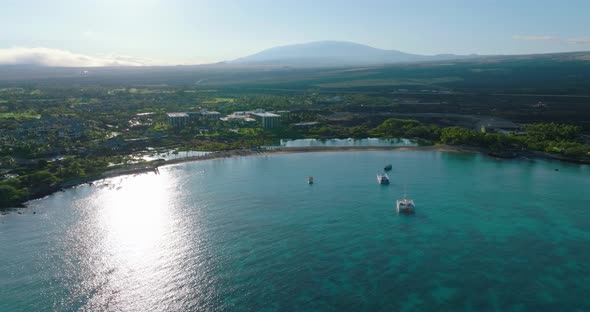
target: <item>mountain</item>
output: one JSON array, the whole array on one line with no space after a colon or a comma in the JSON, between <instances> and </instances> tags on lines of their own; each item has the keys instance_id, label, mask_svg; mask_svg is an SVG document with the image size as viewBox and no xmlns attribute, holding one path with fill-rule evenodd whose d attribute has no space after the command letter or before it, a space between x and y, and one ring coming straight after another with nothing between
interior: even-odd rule
<instances>
[{"instance_id":1,"label":"mountain","mask_svg":"<svg viewBox=\"0 0 590 312\"><path fill-rule=\"evenodd\" d=\"M236 64L277 65L310 66L327 66L372 65L411 62L438 61L460 59L478 57L477 55L463 55L443 54L430 56L426 55L411 54L395 50L384 50L356 43L335 41L320 41L315 42L282 46L267 49L252 55L237 59L229 63Z\"/></svg>"}]
</instances>

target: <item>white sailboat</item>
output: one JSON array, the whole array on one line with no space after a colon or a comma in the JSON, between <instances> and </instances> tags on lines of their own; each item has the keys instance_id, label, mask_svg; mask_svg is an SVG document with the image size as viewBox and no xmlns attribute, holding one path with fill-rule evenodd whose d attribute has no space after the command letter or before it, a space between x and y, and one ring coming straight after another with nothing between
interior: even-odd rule
<instances>
[{"instance_id":1,"label":"white sailboat","mask_svg":"<svg viewBox=\"0 0 590 312\"><path fill-rule=\"evenodd\" d=\"M399 213L403 213L408 214L414 213L415 207L414 201L410 199L406 199L408 198L404 192L404 198L401 200L396 200L396 206L398 215Z\"/></svg>"}]
</instances>

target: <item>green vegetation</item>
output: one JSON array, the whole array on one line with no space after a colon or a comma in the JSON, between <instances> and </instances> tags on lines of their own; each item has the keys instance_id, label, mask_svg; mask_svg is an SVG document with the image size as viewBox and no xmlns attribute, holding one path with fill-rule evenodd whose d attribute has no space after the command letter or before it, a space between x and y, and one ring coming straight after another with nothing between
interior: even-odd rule
<instances>
[{"instance_id":1,"label":"green vegetation","mask_svg":"<svg viewBox=\"0 0 590 312\"><path fill-rule=\"evenodd\" d=\"M122 157L101 157L83 158L69 157L64 159L50 162L42 159L35 164L26 168L22 168L15 171L19 175L17 177L0 180L0 207L12 207L17 206L30 199L51 193L58 190L64 182L74 183L100 174L108 169L112 169L117 167L108 166L110 162L119 162L123 165L127 163Z\"/></svg>"},{"instance_id":2,"label":"green vegetation","mask_svg":"<svg viewBox=\"0 0 590 312\"><path fill-rule=\"evenodd\" d=\"M203 100L203 104L211 104L228 103L234 103L236 99L232 98L228 98L214 97L216 98L211 98L204 101Z\"/></svg>"},{"instance_id":3,"label":"green vegetation","mask_svg":"<svg viewBox=\"0 0 590 312\"><path fill-rule=\"evenodd\" d=\"M386 120L372 131L372 134L381 137L397 137L416 138L428 140L436 142L440 140L441 130L437 125L426 125L422 124L416 120L408 119L400 119L392 118Z\"/></svg>"},{"instance_id":4,"label":"green vegetation","mask_svg":"<svg viewBox=\"0 0 590 312\"><path fill-rule=\"evenodd\" d=\"M531 124L525 126L525 131L527 132L527 136L533 141L543 142L546 141L569 141L574 140L580 136L581 132L580 127L572 125L568 125L552 123L540 123L538 124Z\"/></svg>"},{"instance_id":5,"label":"green vegetation","mask_svg":"<svg viewBox=\"0 0 590 312\"><path fill-rule=\"evenodd\" d=\"M21 188L19 183L17 183L17 187L10 185L11 181L5 180L0 183L0 207L12 207L20 205L29 199L29 194L27 188Z\"/></svg>"},{"instance_id":6,"label":"green vegetation","mask_svg":"<svg viewBox=\"0 0 590 312\"><path fill-rule=\"evenodd\" d=\"M446 128L442 129L440 141L444 143L485 147L494 150L510 149L515 150L522 150L526 149L531 150L557 154L567 157L578 157L584 159L590 159L590 145L579 142L579 135L580 131L579 127L569 125L550 123L525 125L526 132L522 135L491 133L483 133L473 130L457 127Z\"/></svg>"},{"instance_id":7,"label":"green vegetation","mask_svg":"<svg viewBox=\"0 0 590 312\"><path fill-rule=\"evenodd\" d=\"M524 132L520 134L512 133L507 134L495 133L483 133L479 131L458 126L446 127L442 128L436 125L429 125L423 124L416 120L390 118L369 132L372 135L383 137L400 137L422 139L452 145L459 145L486 148L492 153L499 155L507 153L513 154L527 150L544 152L582 161L590 161L590 145L581 142L581 127L564 124L550 123L529 124L524 126Z\"/></svg>"}]
</instances>

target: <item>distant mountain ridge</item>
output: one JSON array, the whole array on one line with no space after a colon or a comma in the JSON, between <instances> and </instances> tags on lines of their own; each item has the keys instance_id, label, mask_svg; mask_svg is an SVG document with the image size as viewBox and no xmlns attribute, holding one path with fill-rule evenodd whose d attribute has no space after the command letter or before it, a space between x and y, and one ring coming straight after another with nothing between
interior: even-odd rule
<instances>
[{"instance_id":1,"label":"distant mountain ridge","mask_svg":"<svg viewBox=\"0 0 590 312\"><path fill-rule=\"evenodd\" d=\"M172 66L112 66L90 67L66 67L35 65L28 64L0 65L0 89L7 87L22 86L23 81L30 80L45 84L53 79L75 79L71 82L89 84L100 81L104 82L133 83L141 85L173 85L199 82L198 86L225 84L237 84L255 81L258 76L263 84L276 82L284 77L296 80L313 76L308 69L314 66L290 66L285 62L268 65L264 64L231 62L222 62L213 64ZM445 59L438 61L419 63L373 64L342 66L336 66L353 71L334 71L327 65L336 65L326 61L323 66L318 66L317 73L338 73L339 80L347 75L358 80L369 77L371 72L393 72L400 73L398 69L428 72L433 69L450 68L465 68L471 66L471 74L483 75L488 72L496 75L508 73L515 66L524 72L529 72L533 76L544 77L548 75L545 79L550 80L553 70L572 71L565 79L573 79L578 84L586 83L576 78L581 74L585 74L590 63L590 51L573 52L469 57L465 59ZM314 77L331 82L322 74ZM400 78L396 76L391 76L391 84ZM540 71L539 66L546 68L547 72ZM272 79L260 78L268 74ZM381 75L373 79L384 79Z\"/></svg>"},{"instance_id":2,"label":"distant mountain ridge","mask_svg":"<svg viewBox=\"0 0 590 312\"><path fill-rule=\"evenodd\" d=\"M373 65L410 62L439 61L471 58L480 57L477 55L456 55L452 54L426 55L422 55L407 53L395 50L388 50L380 49L361 44L351 42L335 41L320 41L307 43L280 46L264 50L255 54L237 59L230 62L236 64L277 65L311 66L352 65Z\"/></svg>"}]
</instances>

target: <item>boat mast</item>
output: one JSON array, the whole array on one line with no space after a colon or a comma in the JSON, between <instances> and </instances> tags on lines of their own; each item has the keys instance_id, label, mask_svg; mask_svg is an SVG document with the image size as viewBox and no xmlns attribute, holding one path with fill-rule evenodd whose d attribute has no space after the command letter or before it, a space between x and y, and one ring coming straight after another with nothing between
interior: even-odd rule
<instances>
[{"instance_id":1,"label":"boat mast","mask_svg":"<svg viewBox=\"0 0 590 312\"><path fill-rule=\"evenodd\" d=\"M408 200L407 199L407 184L404 184L404 201Z\"/></svg>"}]
</instances>

